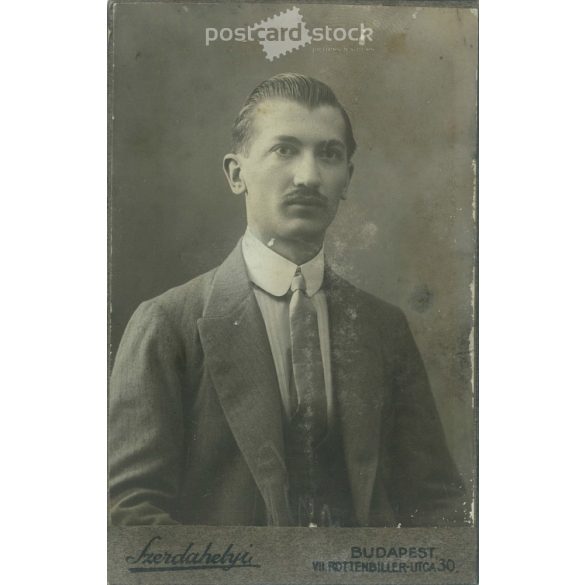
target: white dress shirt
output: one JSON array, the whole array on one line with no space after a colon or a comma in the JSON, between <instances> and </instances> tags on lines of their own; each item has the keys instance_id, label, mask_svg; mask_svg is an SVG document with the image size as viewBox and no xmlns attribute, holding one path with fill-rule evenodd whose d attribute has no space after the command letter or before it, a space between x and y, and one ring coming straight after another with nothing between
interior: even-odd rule
<instances>
[{"instance_id":1,"label":"white dress shirt","mask_svg":"<svg viewBox=\"0 0 585 585\"><path fill-rule=\"evenodd\" d=\"M288 292L297 268L296 264L281 256L260 241L248 228L242 240L242 250L249 277L254 286L254 293L264 320L273 357L283 406L286 415L290 420L291 414L290 383L291 373L291 351ZM322 248L315 257L299 267L306 283L306 293L317 310L320 346L324 371L325 388L327 401L327 416L330 424L333 416L333 397L330 356L329 322L326 295L321 289L324 273L324 253Z\"/></svg>"}]
</instances>

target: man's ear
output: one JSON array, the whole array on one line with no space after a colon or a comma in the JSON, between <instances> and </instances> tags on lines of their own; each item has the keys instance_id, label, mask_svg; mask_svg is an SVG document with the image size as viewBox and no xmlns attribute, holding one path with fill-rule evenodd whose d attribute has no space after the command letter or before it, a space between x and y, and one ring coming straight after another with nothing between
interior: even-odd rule
<instances>
[{"instance_id":1,"label":"man's ear","mask_svg":"<svg viewBox=\"0 0 585 585\"><path fill-rule=\"evenodd\" d=\"M240 156L238 154L231 153L224 155L223 164L223 169L233 194L240 195L246 192L246 187L241 173L242 169Z\"/></svg>"},{"instance_id":2,"label":"man's ear","mask_svg":"<svg viewBox=\"0 0 585 585\"><path fill-rule=\"evenodd\" d=\"M348 174L346 184L342 193L341 198L341 199L346 200L347 198L347 190L349 186L354 170L354 166L352 162L348 162Z\"/></svg>"}]
</instances>

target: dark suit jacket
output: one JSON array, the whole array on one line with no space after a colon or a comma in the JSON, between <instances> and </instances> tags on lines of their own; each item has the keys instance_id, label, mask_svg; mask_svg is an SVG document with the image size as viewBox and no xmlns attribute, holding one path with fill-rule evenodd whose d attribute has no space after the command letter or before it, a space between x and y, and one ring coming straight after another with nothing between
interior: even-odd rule
<instances>
[{"instance_id":1,"label":"dark suit jacket","mask_svg":"<svg viewBox=\"0 0 585 585\"><path fill-rule=\"evenodd\" d=\"M247 275L240 243L220 267L139 306L131 319L120 344L111 379L109 411L109 483L112 523L123 525L180 523L218 525L288 525L287 474L284 455L282 407L274 365L264 323ZM338 414L356 521L362 526L429 526L462 523L460 480L448 451L422 362L402 311L354 287L327 268L324 282L330 316L331 362Z\"/></svg>"}]
</instances>

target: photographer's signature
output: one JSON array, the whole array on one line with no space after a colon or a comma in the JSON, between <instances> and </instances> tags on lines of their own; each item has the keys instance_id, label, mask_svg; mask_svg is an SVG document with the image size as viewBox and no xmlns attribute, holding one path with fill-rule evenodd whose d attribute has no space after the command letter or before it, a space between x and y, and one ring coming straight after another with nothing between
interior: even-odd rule
<instances>
[{"instance_id":1,"label":"photographer's signature","mask_svg":"<svg viewBox=\"0 0 585 585\"><path fill-rule=\"evenodd\" d=\"M209 541L204 548L197 548L192 541L182 550L171 550L161 547L162 536L153 536L141 551L134 555L130 555L125 558L129 572L156 572L194 570L222 569L226 571L242 568L259 568L261 565L255 564L251 551L238 548L233 542L224 547L219 547Z\"/></svg>"}]
</instances>

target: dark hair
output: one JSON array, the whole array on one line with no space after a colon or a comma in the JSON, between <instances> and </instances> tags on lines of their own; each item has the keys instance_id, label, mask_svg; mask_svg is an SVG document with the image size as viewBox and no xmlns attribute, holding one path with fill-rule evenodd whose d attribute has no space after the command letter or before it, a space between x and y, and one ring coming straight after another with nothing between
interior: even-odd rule
<instances>
[{"instance_id":1,"label":"dark hair","mask_svg":"<svg viewBox=\"0 0 585 585\"><path fill-rule=\"evenodd\" d=\"M314 78L294 73L283 73L274 76L260 83L250 94L236 118L232 127L232 147L235 152L245 151L248 146L250 137L254 111L258 104L264 100L272 98L280 98L292 100L304 105L311 109L315 108L321 105L329 105L338 109L342 115L346 128L346 146L349 160L355 152L357 145L354 138L352 127L348 114L328 85Z\"/></svg>"}]
</instances>

